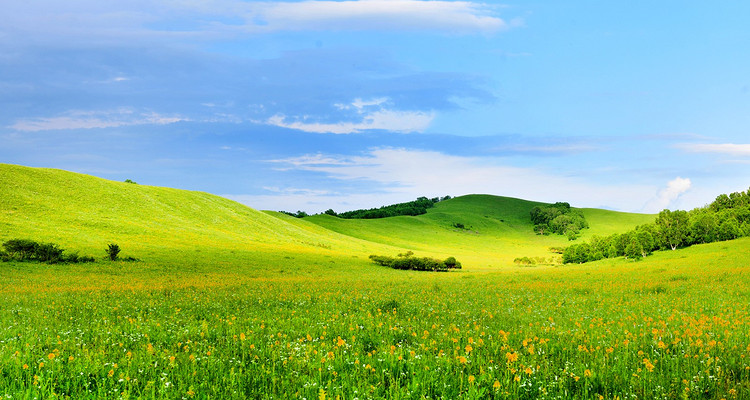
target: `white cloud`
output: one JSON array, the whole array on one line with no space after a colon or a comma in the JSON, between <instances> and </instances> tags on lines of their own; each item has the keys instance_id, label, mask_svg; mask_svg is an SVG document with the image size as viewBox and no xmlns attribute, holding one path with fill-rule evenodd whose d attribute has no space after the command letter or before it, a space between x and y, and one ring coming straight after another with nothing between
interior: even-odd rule
<instances>
[{"instance_id":1,"label":"white cloud","mask_svg":"<svg viewBox=\"0 0 750 400\"><path fill-rule=\"evenodd\" d=\"M272 194L253 196L230 196L254 208L301 210L318 212L331 207L338 211L375 207L398 202L412 200L420 196L432 197L445 195L490 194L547 202L566 201L577 207L605 207L627 211L642 211L633 206L653 195L653 188L645 185L611 183L607 185L594 184L580 179L547 172L532 168L509 166L498 163L496 159L454 156L432 151L384 148L373 150L361 156L312 155L272 161L281 164L290 169L316 172L334 179L347 182L371 182L369 193L340 194L336 192L320 194L311 193L304 195L297 193L288 195L277 191Z\"/></svg>"},{"instance_id":2,"label":"white cloud","mask_svg":"<svg viewBox=\"0 0 750 400\"><path fill-rule=\"evenodd\" d=\"M729 143L721 144L698 144L694 143L690 144L683 144L677 145L677 147L690 152L699 153L712 153L743 157L750 156L750 144L733 144Z\"/></svg>"},{"instance_id":3,"label":"white cloud","mask_svg":"<svg viewBox=\"0 0 750 400\"><path fill-rule=\"evenodd\" d=\"M315 122L311 116L290 119L282 114L277 114L267 119L265 124L281 127L315 133L351 134L369 130L384 130L403 133L416 132L422 132L429 127L435 116L435 112L413 111L402 111L385 108L387 98L379 98L365 101L361 99L357 99L350 104L337 104L333 106L340 110L348 110L354 107L358 121L344 121L333 123Z\"/></svg>"},{"instance_id":4,"label":"white cloud","mask_svg":"<svg viewBox=\"0 0 750 400\"><path fill-rule=\"evenodd\" d=\"M492 32L505 30L520 23L515 20L510 24L499 18L492 15L492 7L479 3L463 1L376 0L375 0L362 0L358 1L312 1L290 2L258 2L248 4L246 18L253 23L247 29L258 31L303 30L438 30L458 33L481 32Z\"/></svg>"},{"instance_id":5,"label":"white cloud","mask_svg":"<svg viewBox=\"0 0 750 400\"><path fill-rule=\"evenodd\" d=\"M110 2L94 0L77 0L61 2L56 0L42 0L33 2L7 2L3 9L6 24L0 26L0 40L5 36L22 38L26 41L33 40L54 41L75 38L100 42L130 40L143 40L183 38L189 39L202 38L210 40L241 34L258 34L285 31L362 31L367 30L434 31L458 34L489 33L506 30L524 23L518 18L507 22L495 15L498 6L468 1L376 0L340 1L295 1L291 2L224 0L205 1L173 0Z\"/></svg>"},{"instance_id":6,"label":"white cloud","mask_svg":"<svg viewBox=\"0 0 750 400\"><path fill-rule=\"evenodd\" d=\"M667 186L659 191L656 196L649 201L644 207L644 212L654 213L658 212L671 206L685 193L692 187L692 183L690 179L678 177L667 183Z\"/></svg>"},{"instance_id":7,"label":"white cloud","mask_svg":"<svg viewBox=\"0 0 750 400\"><path fill-rule=\"evenodd\" d=\"M60 130L106 128L135 125L143 125L147 124L164 125L189 120L179 116L168 116L153 112L143 112L137 113L129 109L119 109L106 111L70 111L61 116L23 119L8 127L17 131L30 132L53 130Z\"/></svg>"}]
</instances>

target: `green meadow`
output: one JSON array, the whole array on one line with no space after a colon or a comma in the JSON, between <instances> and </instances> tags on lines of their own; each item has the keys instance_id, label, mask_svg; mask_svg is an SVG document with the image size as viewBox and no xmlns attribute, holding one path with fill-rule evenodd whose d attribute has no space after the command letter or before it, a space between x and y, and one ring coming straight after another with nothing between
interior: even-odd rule
<instances>
[{"instance_id":1,"label":"green meadow","mask_svg":"<svg viewBox=\"0 0 750 400\"><path fill-rule=\"evenodd\" d=\"M211 194L109 181L69 172L0 164L0 242L18 238L57 243L67 251L96 257L95 263L51 264L12 261L0 263L0 395L10 399L105 398L231 399L260 398L288 399L749 399L750 387L750 238L700 245L674 251L658 252L637 262L619 257L578 265L560 264L560 255L549 249L570 244L563 235L536 236L528 212L540 203L487 195L464 196L438 203L423 216L347 221L323 214L299 219L275 212L255 210ZM464 264L461 270L446 272L399 271L373 264L367 257L372 254L393 256L408 251L427 257L455 257ZM655 216L583 208L590 226L579 240L625 231L655 220ZM104 252L110 242L121 246L122 255L139 261L108 261ZM539 263L524 266L513 261L520 257L536 258Z\"/></svg>"}]
</instances>

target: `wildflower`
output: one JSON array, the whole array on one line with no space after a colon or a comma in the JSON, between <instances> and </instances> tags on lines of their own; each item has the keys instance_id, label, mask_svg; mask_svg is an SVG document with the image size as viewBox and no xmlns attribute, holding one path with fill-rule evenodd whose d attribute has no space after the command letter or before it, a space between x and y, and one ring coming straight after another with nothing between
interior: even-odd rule
<instances>
[{"instance_id":1,"label":"wildflower","mask_svg":"<svg viewBox=\"0 0 750 400\"><path fill-rule=\"evenodd\" d=\"M461 364L463 364L467 363L467 358L463 356L461 356L457 357L457 358Z\"/></svg>"},{"instance_id":2,"label":"wildflower","mask_svg":"<svg viewBox=\"0 0 750 400\"><path fill-rule=\"evenodd\" d=\"M319 400L325 400L326 398L326 393L324 389L320 389L319 394Z\"/></svg>"},{"instance_id":3,"label":"wildflower","mask_svg":"<svg viewBox=\"0 0 750 400\"><path fill-rule=\"evenodd\" d=\"M590 369L586 369L584 372L584 376L588 378L592 376L592 373Z\"/></svg>"},{"instance_id":4,"label":"wildflower","mask_svg":"<svg viewBox=\"0 0 750 400\"><path fill-rule=\"evenodd\" d=\"M49 360L53 360L55 358L55 354L53 353L49 353L47 357Z\"/></svg>"},{"instance_id":5,"label":"wildflower","mask_svg":"<svg viewBox=\"0 0 750 400\"><path fill-rule=\"evenodd\" d=\"M531 375L533 373L533 369L531 367L527 367L524 371L527 375Z\"/></svg>"},{"instance_id":6,"label":"wildflower","mask_svg":"<svg viewBox=\"0 0 750 400\"><path fill-rule=\"evenodd\" d=\"M243 331L240 335L240 339L241 341L245 341L246 337Z\"/></svg>"},{"instance_id":7,"label":"wildflower","mask_svg":"<svg viewBox=\"0 0 750 400\"><path fill-rule=\"evenodd\" d=\"M493 385L493 389L497 391L498 390L500 389L501 385L499 381L497 380L496 380Z\"/></svg>"},{"instance_id":8,"label":"wildflower","mask_svg":"<svg viewBox=\"0 0 750 400\"><path fill-rule=\"evenodd\" d=\"M518 355L517 353L513 353L508 352L506 355L507 362L510 363L514 362L518 360Z\"/></svg>"},{"instance_id":9,"label":"wildflower","mask_svg":"<svg viewBox=\"0 0 750 400\"><path fill-rule=\"evenodd\" d=\"M25 370L29 368L28 364L24 364L23 367L24 371Z\"/></svg>"},{"instance_id":10,"label":"wildflower","mask_svg":"<svg viewBox=\"0 0 750 400\"><path fill-rule=\"evenodd\" d=\"M465 351L468 353L470 353L473 349L471 345L466 345L465 347Z\"/></svg>"},{"instance_id":11,"label":"wildflower","mask_svg":"<svg viewBox=\"0 0 750 400\"><path fill-rule=\"evenodd\" d=\"M469 375L468 380L469 383L473 385L475 381L475 379L474 375Z\"/></svg>"},{"instance_id":12,"label":"wildflower","mask_svg":"<svg viewBox=\"0 0 750 400\"><path fill-rule=\"evenodd\" d=\"M517 375L514 377L514 381L519 382L521 379L519 375Z\"/></svg>"},{"instance_id":13,"label":"wildflower","mask_svg":"<svg viewBox=\"0 0 750 400\"><path fill-rule=\"evenodd\" d=\"M68 361L71 362L74 360L74 355L73 357L72 355L68 357Z\"/></svg>"},{"instance_id":14,"label":"wildflower","mask_svg":"<svg viewBox=\"0 0 750 400\"><path fill-rule=\"evenodd\" d=\"M112 368L108 373L108 377L112 377L114 375L114 371Z\"/></svg>"}]
</instances>

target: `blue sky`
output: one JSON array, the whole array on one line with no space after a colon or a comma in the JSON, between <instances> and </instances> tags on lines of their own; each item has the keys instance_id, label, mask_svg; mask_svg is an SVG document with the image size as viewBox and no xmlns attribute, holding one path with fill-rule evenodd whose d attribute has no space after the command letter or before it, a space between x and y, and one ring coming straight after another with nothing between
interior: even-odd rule
<instances>
[{"instance_id":1,"label":"blue sky","mask_svg":"<svg viewBox=\"0 0 750 400\"><path fill-rule=\"evenodd\" d=\"M674 1L558 1L490 2L391 0L258 2L233 0L14 1L4 4L0 22L0 162L69 170L121 181L204 191L232 198L258 209L320 212L330 208L340 211L437 196L483 193L636 212L692 208L708 204L719 194L749 189L750 179L750 3L737 1L715 3Z\"/></svg>"}]
</instances>

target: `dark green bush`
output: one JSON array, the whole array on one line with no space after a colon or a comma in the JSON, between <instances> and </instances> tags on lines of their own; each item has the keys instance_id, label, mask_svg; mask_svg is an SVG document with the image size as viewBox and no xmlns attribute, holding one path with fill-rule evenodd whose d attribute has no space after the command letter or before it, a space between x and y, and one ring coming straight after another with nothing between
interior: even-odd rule
<instances>
[{"instance_id":1,"label":"dark green bush","mask_svg":"<svg viewBox=\"0 0 750 400\"><path fill-rule=\"evenodd\" d=\"M443 262L448 269L461 269L463 265L452 256L450 256Z\"/></svg>"},{"instance_id":2,"label":"dark green bush","mask_svg":"<svg viewBox=\"0 0 750 400\"><path fill-rule=\"evenodd\" d=\"M34 253L33 258L42 262L51 263L55 263L61 261L62 257L63 249L52 243L42 243L36 245Z\"/></svg>"},{"instance_id":3,"label":"dark green bush","mask_svg":"<svg viewBox=\"0 0 750 400\"><path fill-rule=\"evenodd\" d=\"M382 266L387 266L395 269L404 270L427 271L446 271L449 269L460 269L462 264L453 257L450 257L443 261L434 258L426 257L414 257L412 251L406 253L400 254L395 258L386 256L370 255L369 257L373 262Z\"/></svg>"},{"instance_id":4,"label":"dark green bush","mask_svg":"<svg viewBox=\"0 0 750 400\"><path fill-rule=\"evenodd\" d=\"M393 257L383 256L374 255L370 255L369 258L374 262L382 266L391 266L395 259Z\"/></svg>"},{"instance_id":5,"label":"dark green bush","mask_svg":"<svg viewBox=\"0 0 750 400\"><path fill-rule=\"evenodd\" d=\"M53 243L39 243L32 240L24 239L12 239L5 242L2 246L6 251L0 250L0 261L37 261L51 264L60 262L69 263L74 263L93 262L95 258L88 256L80 256L76 253L64 254L65 250Z\"/></svg>"},{"instance_id":6,"label":"dark green bush","mask_svg":"<svg viewBox=\"0 0 750 400\"><path fill-rule=\"evenodd\" d=\"M105 250L108 256L111 261L116 261L121 250L119 246L117 244L111 243L112 244L108 244L108 248Z\"/></svg>"},{"instance_id":7,"label":"dark green bush","mask_svg":"<svg viewBox=\"0 0 750 400\"><path fill-rule=\"evenodd\" d=\"M3 244L3 246L11 258L21 261L33 258L38 244L34 241L26 239L11 239Z\"/></svg>"}]
</instances>

